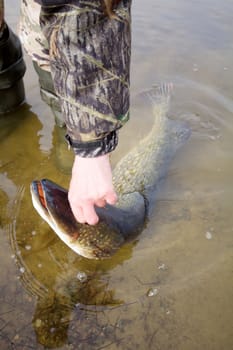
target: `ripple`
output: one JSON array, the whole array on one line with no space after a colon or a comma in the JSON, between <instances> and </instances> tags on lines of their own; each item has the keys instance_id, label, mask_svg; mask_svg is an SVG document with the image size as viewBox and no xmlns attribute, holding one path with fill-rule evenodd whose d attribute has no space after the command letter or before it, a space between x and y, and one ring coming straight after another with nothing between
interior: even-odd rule
<instances>
[{"instance_id":1,"label":"ripple","mask_svg":"<svg viewBox=\"0 0 233 350\"><path fill-rule=\"evenodd\" d=\"M199 124L200 128L211 130L215 133L219 131L220 127L227 127L232 133L233 129L232 117L233 109L233 100L224 95L213 86L209 86L203 83L183 77L174 77L174 83L175 89L176 107L187 111L180 114L181 118L186 118L193 125Z\"/></svg>"}]
</instances>

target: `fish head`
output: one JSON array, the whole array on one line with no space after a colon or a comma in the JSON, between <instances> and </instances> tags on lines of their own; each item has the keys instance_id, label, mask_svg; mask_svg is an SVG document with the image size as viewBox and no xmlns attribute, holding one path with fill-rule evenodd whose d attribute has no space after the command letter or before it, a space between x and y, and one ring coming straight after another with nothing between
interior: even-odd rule
<instances>
[{"instance_id":1,"label":"fish head","mask_svg":"<svg viewBox=\"0 0 233 350\"><path fill-rule=\"evenodd\" d=\"M124 243L124 238L117 227L113 225L109 225L109 222L104 220L104 216L103 215L98 224L94 226L78 223L75 218L70 207L68 199L68 192L66 190L55 183L47 179L40 180L36 180L31 183L31 193L33 205L42 218L46 221L63 242L79 255L92 259L102 259L111 257L119 248Z\"/></svg>"}]
</instances>

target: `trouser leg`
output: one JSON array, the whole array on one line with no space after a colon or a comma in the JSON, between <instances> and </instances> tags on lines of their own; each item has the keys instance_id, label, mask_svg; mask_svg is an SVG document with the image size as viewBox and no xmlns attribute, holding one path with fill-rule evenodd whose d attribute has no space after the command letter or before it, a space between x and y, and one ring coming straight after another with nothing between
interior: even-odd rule
<instances>
[{"instance_id":1,"label":"trouser leg","mask_svg":"<svg viewBox=\"0 0 233 350\"><path fill-rule=\"evenodd\" d=\"M62 115L61 110L59 99L56 94L54 88L52 77L50 72L40 67L36 61L33 61L33 65L36 72L38 76L40 88L40 94L42 99L50 108L55 119L55 123L60 127L66 126Z\"/></svg>"}]
</instances>

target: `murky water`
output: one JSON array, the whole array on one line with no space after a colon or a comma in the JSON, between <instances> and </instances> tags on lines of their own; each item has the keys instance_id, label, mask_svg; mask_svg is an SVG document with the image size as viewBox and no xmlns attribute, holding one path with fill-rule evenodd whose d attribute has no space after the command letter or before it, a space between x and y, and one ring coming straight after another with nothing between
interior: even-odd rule
<instances>
[{"instance_id":1,"label":"murky water","mask_svg":"<svg viewBox=\"0 0 233 350\"><path fill-rule=\"evenodd\" d=\"M0 282L0 349L41 349L45 348L64 349L165 349L190 350L194 349L229 350L233 348L233 280L232 276L233 218L232 214L233 196L232 182L233 172L232 140L233 134L233 85L233 35L232 24L233 2L229 0L209 0L189 2L183 0L169 1L135 0L133 6L132 106L131 120L122 131L120 144L113 157L113 164L150 129L152 121L150 108L141 110L134 102L137 93L159 81L173 81L175 90L169 114L171 118L186 121L192 130L192 135L186 144L177 154L170 167L165 181L160 185L154 212L146 228L135 243L125 246L113 257L107 261L91 261L77 256L63 244L33 209L29 192L29 183L36 178L47 177L67 187L69 182L68 170L72 157L65 149L48 108L40 100L37 78L27 56L26 60L28 68L25 80L27 103L16 112L0 118L0 243L1 259ZM18 0L6 6L8 22L15 29L18 13ZM64 153L69 158L65 162Z\"/></svg>"}]
</instances>

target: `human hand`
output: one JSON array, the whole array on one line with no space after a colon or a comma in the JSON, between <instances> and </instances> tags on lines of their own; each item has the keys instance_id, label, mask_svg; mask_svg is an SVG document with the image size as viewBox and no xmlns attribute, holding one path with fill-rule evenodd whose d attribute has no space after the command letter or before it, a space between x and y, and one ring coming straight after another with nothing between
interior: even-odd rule
<instances>
[{"instance_id":1,"label":"human hand","mask_svg":"<svg viewBox=\"0 0 233 350\"><path fill-rule=\"evenodd\" d=\"M109 159L109 155L106 155L94 158L83 158L76 155L75 158L72 170L72 175L69 190L68 197L71 209L77 221L81 223L87 223L91 225L97 224L99 219L96 213L94 206L104 207L106 203L114 205L117 200L117 196L114 190L112 182L112 173Z\"/></svg>"}]
</instances>

